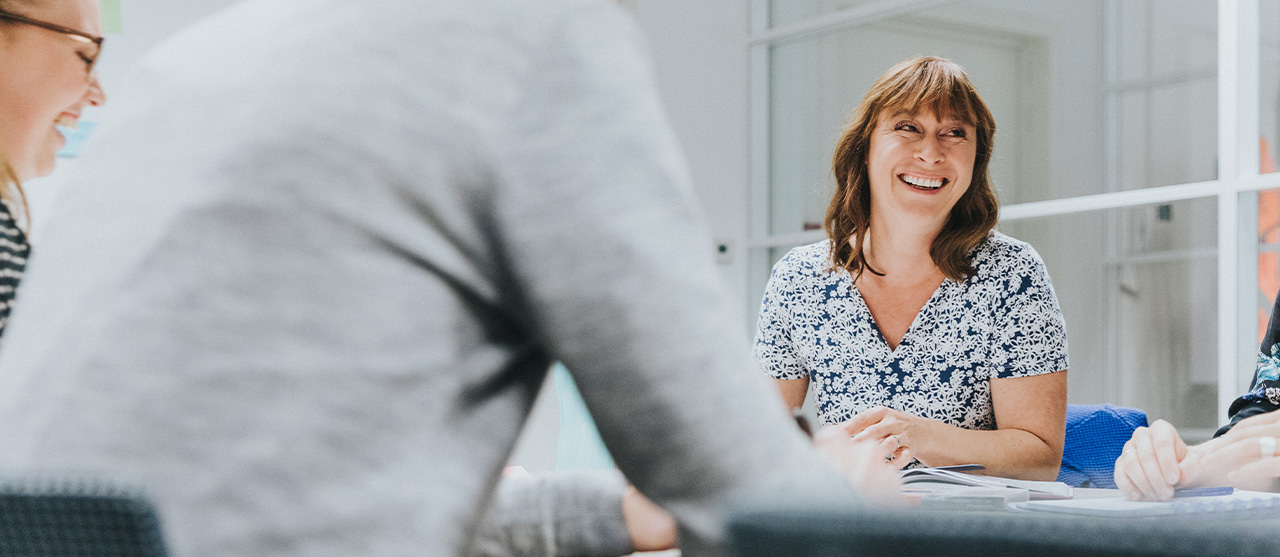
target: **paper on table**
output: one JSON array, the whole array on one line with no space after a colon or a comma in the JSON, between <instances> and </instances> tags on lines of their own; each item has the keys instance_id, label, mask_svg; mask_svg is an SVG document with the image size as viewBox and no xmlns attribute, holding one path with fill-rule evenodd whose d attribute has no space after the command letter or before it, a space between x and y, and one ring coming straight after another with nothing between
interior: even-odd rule
<instances>
[{"instance_id":1,"label":"paper on table","mask_svg":"<svg viewBox=\"0 0 1280 557\"><path fill-rule=\"evenodd\" d=\"M900 471L900 477L904 485L921 482L944 483L958 485L997 488L1004 488L1008 487L1026 489L1034 496L1071 497L1073 488L1063 482L1053 482L1022 480L1006 478L995 476L981 476L934 468L917 468Z\"/></svg>"},{"instance_id":2,"label":"paper on table","mask_svg":"<svg viewBox=\"0 0 1280 557\"><path fill-rule=\"evenodd\" d=\"M1033 501L1017 504L1019 509L1101 517L1147 517L1180 514L1201 514L1248 511L1251 515L1280 514L1280 494L1240 490L1230 495L1203 497L1191 497L1164 502L1131 501L1123 497L1048 501Z\"/></svg>"}]
</instances>

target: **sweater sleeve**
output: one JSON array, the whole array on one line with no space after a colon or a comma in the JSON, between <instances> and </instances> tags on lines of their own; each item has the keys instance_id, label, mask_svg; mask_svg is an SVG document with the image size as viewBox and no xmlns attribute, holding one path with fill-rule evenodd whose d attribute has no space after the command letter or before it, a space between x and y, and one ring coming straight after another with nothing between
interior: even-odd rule
<instances>
[{"instance_id":1,"label":"sweater sleeve","mask_svg":"<svg viewBox=\"0 0 1280 557\"><path fill-rule=\"evenodd\" d=\"M751 362L743 316L735 309L713 261L712 243L675 138L668 126L634 30L616 8L602 4L573 19L537 49L540 59L509 118L511 131L503 152L504 180L489 201L498 215L491 230L502 251L500 270L540 346L570 370L616 464L635 486L677 518L682 546L688 555L718 554L725 541L726 516L735 501L760 498L851 504L858 497L840 476L819 461L807 441L789 420L781 400Z\"/></svg>"},{"instance_id":2,"label":"sweater sleeve","mask_svg":"<svg viewBox=\"0 0 1280 557\"><path fill-rule=\"evenodd\" d=\"M634 550L622 511L622 495L627 483L615 470L545 474L521 478L506 478L501 481L489 509L480 524L468 557L614 557L630 553Z\"/></svg>"}]
</instances>

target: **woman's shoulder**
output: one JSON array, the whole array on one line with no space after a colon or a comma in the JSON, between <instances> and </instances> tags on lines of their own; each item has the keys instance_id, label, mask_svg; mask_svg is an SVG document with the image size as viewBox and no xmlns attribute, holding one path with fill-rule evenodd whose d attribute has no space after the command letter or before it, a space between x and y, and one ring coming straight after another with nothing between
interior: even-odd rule
<instances>
[{"instance_id":1,"label":"woman's shoulder","mask_svg":"<svg viewBox=\"0 0 1280 557\"><path fill-rule=\"evenodd\" d=\"M830 239L792 248L774 265L774 275L784 273L795 276L819 276L829 273L830 263Z\"/></svg>"},{"instance_id":2,"label":"woman's shoulder","mask_svg":"<svg viewBox=\"0 0 1280 557\"><path fill-rule=\"evenodd\" d=\"M1041 273L1045 265L1037 251L1028 243L1006 235L993 229L974 249L971 257L976 273L980 277L1023 276Z\"/></svg>"}]
</instances>

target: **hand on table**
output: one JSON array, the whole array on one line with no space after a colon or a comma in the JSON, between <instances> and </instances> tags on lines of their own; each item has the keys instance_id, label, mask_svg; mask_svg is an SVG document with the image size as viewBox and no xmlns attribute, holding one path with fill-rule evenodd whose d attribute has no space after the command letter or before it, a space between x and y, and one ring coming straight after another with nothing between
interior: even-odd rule
<instances>
[{"instance_id":1,"label":"hand on table","mask_svg":"<svg viewBox=\"0 0 1280 557\"><path fill-rule=\"evenodd\" d=\"M1198 470L1199 454L1189 448L1172 425L1163 420L1157 420L1148 427L1140 427L1135 430L1130 440L1125 444L1121 455L1115 463L1114 478L1118 488L1131 500L1166 500L1173 497L1175 487L1189 483Z\"/></svg>"},{"instance_id":2,"label":"hand on table","mask_svg":"<svg viewBox=\"0 0 1280 557\"><path fill-rule=\"evenodd\" d=\"M858 491L871 502L888 505L895 505L902 502L901 485L897 472L903 462L910 460L910 449L896 444L891 440L860 440L852 438L843 425L822 427L813 437L814 447L824 460L843 474ZM889 456L896 457L890 462Z\"/></svg>"},{"instance_id":3,"label":"hand on table","mask_svg":"<svg viewBox=\"0 0 1280 557\"><path fill-rule=\"evenodd\" d=\"M1278 456L1277 439L1280 435L1280 412L1271 412L1242 420L1226 434L1215 440L1213 450L1206 452L1202 459L1204 469L1213 470L1227 484L1243 489L1260 490L1274 490L1276 478L1280 478L1280 460Z\"/></svg>"},{"instance_id":4,"label":"hand on table","mask_svg":"<svg viewBox=\"0 0 1280 557\"><path fill-rule=\"evenodd\" d=\"M878 443L884 448L892 449L884 456L899 470L911 461L913 448L922 445L934 421L907 413L884 407L877 407L860 413L838 426L856 441L866 441Z\"/></svg>"}]
</instances>

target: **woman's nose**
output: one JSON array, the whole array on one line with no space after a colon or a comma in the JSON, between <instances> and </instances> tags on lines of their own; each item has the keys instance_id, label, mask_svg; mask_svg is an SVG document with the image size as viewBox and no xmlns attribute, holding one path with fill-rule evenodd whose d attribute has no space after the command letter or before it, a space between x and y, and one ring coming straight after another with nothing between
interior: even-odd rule
<instances>
[{"instance_id":1,"label":"woman's nose","mask_svg":"<svg viewBox=\"0 0 1280 557\"><path fill-rule=\"evenodd\" d=\"M940 139L931 135L925 137L918 142L916 150L916 157L923 162L931 164L939 162L945 158Z\"/></svg>"},{"instance_id":2,"label":"woman's nose","mask_svg":"<svg viewBox=\"0 0 1280 557\"><path fill-rule=\"evenodd\" d=\"M101 85L96 73L91 75L84 98L89 105L98 106L105 104L106 100L106 95Z\"/></svg>"}]
</instances>

